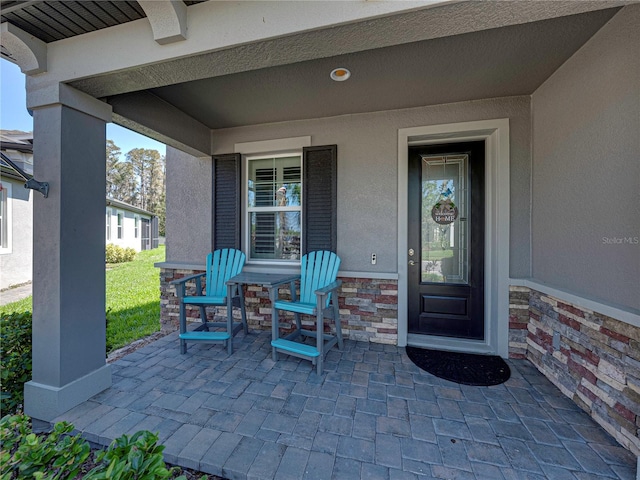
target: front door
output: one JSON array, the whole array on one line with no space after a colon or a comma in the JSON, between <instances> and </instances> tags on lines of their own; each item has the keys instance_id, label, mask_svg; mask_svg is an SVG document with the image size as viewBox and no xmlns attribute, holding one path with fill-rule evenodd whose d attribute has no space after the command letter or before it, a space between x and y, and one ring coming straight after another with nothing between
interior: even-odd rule
<instances>
[{"instance_id":1,"label":"front door","mask_svg":"<svg viewBox=\"0 0 640 480\"><path fill-rule=\"evenodd\" d=\"M414 146L409 147L408 224L408 333L417 334L484 340L484 184L485 144L481 141L451 144Z\"/></svg>"}]
</instances>

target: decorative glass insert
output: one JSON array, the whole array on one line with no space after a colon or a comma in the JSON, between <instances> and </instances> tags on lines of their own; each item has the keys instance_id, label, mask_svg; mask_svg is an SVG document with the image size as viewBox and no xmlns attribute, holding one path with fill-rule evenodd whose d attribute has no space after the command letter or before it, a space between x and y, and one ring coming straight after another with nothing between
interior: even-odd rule
<instances>
[{"instance_id":1,"label":"decorative glass insert","mask_svg":"<svg viewBox=\"0 0 640 480\"><path fill-rule=\"evenodd\" d=\"M464 284L468 283L469 265L468 210L469 193L468 188L468 155L440 156L424 156L422 164L422 177L421 282L428 283L445 283Z\"/></svg>"},{"instance_id":2,"label":"decorative glass insert","mask_svg":"<svg viewBox=\"0 0 640 480\"><path fill-rule=\"evenodd\" d=\"M298 154L287 156L275 157L248 158L248 186L247 209L249 217L249 258L269 260L299 260L301 245L301 187L301 158Z\"/></svg>"}]
</instances>

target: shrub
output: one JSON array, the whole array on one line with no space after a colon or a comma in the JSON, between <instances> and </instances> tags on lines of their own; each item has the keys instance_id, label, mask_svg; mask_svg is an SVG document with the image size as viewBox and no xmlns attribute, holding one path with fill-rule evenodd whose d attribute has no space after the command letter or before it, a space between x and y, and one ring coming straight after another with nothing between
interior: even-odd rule
<instances>
[{"instance_id":1,"label":"shrub","mask_svg":"<svg viewBox=\"0 0 640 480\"><path fill-rule=\"evenodd\" d=\"M136 256L136 252L132 247L125 248L112 244L107 244L106 249L106 263L118 263L129 262L133 260Z\"/></svg>"},{"instance_id":2,"label":"shrub","mask_svg":"<svg viewBox=\"0 0 640 480\"><path fill-rule=\"evenodd\" d=\"M0 319L0 409L4 412L14 412L23 402L23 384L31 379L32 365L32 316L30 312L4 314Z\"/></svg>"},{"instance_id":3,"label":"shrub","mask_svg":"<svg viewBox=\"0 0 640 480\"><path fill-rule=\"evenodd\" d=\"M74 426L66 422L56 423L52 432L47 435L37 435L31 432L29 416L21 415L6 416L0 420L0 438L2 447L0 453L0 473L3 479L16 478L31 478L52 480L73 479L80 471L83 464L89 456L91 450L89 444L78 435L73 437L69 435L73 430Z\"/></svg>"},{"instance_id":4,"label":"shrub","mask_svg":"<svg viewBox=\"0 0 640 480\"><path fill-rule=\"evenodd\" d=\"M156 479L167 478L179 469L175 467L167 469L162 453L165 447L157 444L158 438L156 434L143 430L136 433L131 436L123 435L112 442L106 451L99 452L96 456L96 461L99 465L89 472L84 478L88 480L100 480L114 478L122 480L145 479L152 480ZM186 480L185 475L177 478Z\"/></svg>"},{"instance_id":5,"label":"shrub","mask_svg":"<svg viewBox=\"0 0 640 480\"><path fill-rule=\"evenodd\" d=\"M32 433L29 416L21 415L6 415L0 422L0 479L23 478L32 478L46 480L69 480L82 477L86 480L101 480L112 479L125 480L142 479L151 480L169 478L177 480L186 480L186 476L174 477L181 471L179 467L167 468L162 455L165 446L157 445L158 435L145 430L139 431L131 436L124 435L114 440L107 450L96 450L93 460L90 458L91 450L89 443L79 435L73 436L69 435L74 429L72 424L65 422L56 423L51 433L38 435ZM93 469L85 473L92 465L96 465Z\"/></svg>"}]
</instances>

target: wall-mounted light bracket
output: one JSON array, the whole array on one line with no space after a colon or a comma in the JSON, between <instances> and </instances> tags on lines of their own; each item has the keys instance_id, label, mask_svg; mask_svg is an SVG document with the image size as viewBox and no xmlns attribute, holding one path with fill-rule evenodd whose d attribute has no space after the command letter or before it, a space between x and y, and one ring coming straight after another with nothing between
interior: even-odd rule
<instances>
[{"instance_id":1,"label":"wall-mounted light bracket","mask_svg":"<svg viewBox=\"0 0 640 480\"><path fill-rule=\"evenodd\" d=\"M48 197L49 186L48 182L40 182L36 180L32 177L24 183L24 187L30 189L39 191L43 195L44 199Z\"/></svg>"},{"instance_id":2,"label":"wall-mounted light bracket","mask_svg":"<svg viewBox=\"0 0 640 480\"><path fill-rule=\"evenodd\" d=\"M48 196L49 186L48 182L40 182L35 180L33 176L29 176L9 158L5 154L0 152L0 155L3 161L9 166L21 177L25 180L24 187L30 189L39 191L46 199Z\"/></svg>"}]
</instances>

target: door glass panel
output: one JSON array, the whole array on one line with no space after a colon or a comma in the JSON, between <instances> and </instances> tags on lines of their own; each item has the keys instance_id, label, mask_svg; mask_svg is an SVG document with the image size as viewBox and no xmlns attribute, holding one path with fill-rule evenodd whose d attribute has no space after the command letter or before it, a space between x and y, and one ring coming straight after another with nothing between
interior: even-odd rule
<instances>
[{"instance_id":1,"label":"door glass panel","mask_svg":"<svg viewBox=\"0 0 640 480\"><path fill-rule=\"evenodd\" d=\"M469 252L468 224L470 220L468 214L468 155L440 156L422 156L422 179L421 186L422 200L421 251L421 283L443 283L468 284Z\"/></svg>"}]
</instances>

